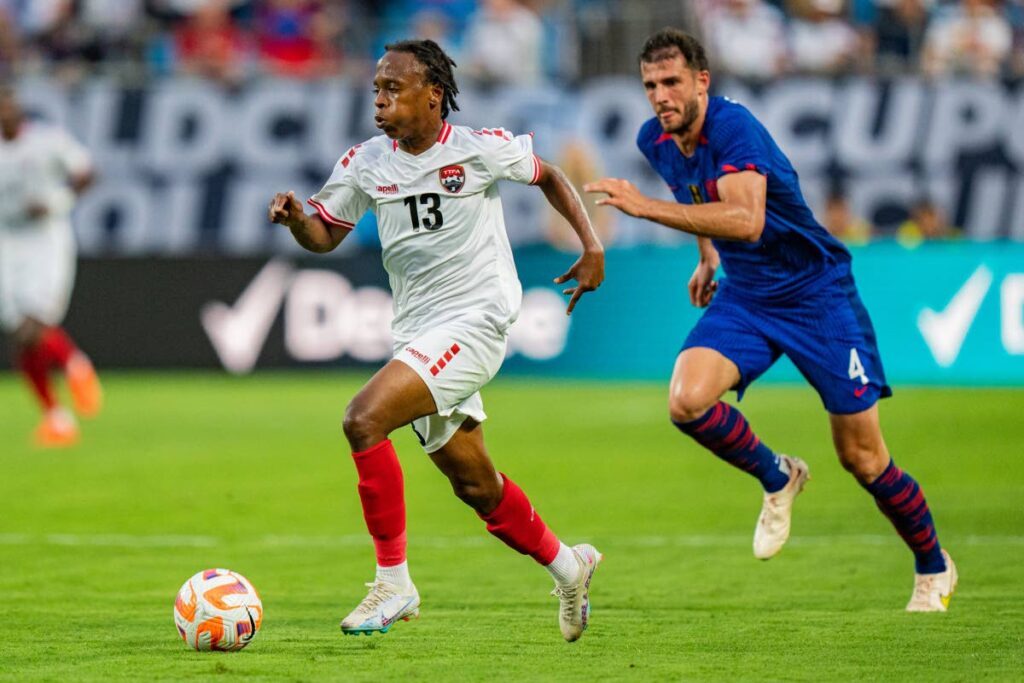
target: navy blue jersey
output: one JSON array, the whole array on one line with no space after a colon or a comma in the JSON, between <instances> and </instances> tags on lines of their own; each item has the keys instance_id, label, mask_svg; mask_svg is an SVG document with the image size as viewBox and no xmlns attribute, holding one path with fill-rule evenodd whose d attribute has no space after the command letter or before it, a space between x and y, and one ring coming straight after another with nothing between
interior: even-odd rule
<instances>
[{"instance_id":1,"label":"navy blue jersey","mask_svg":"<svg viewBox=\"0 0 1024 683\"><path fill-rule=\"evenodd\" d=\"M684 156L670 136L664 132L657 118L650 119L641 128L637 141L638 146L654 168L666 182L677 201L688 205L718 201L717 180L726 174L750 170L760 173L767 178L766 216L763 233L756 243L727 240L714 240L726 278L723 284L736 294L750 298L775 301L801 297L848 274L850 253L817 222L802 195L795 170L766 129L744 106L722 97L711 97L698 146L691 157Z\"/></svg>"}]
</instances>

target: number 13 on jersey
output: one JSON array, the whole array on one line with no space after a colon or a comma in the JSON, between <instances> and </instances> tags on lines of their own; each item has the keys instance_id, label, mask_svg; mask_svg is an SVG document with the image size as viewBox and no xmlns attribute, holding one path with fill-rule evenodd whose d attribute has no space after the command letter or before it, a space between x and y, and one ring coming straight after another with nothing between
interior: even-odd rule
<instances>
[{"instance_id":1,"label":"number 13 on jersey","mask_svg":"<svg viewBox=\"0 0 1024 683\"><path fill-rule=\"evenodd\" d=\"M440 210L440 196L436 193L427 193L416 196L416 195L406 197L403 202L409 209L413 231L418 232L421 226L426 230L431 231L440 229L443 225L443 215ZM421 217L421 208L425 214Z\"/></svg>"}]
</instances>

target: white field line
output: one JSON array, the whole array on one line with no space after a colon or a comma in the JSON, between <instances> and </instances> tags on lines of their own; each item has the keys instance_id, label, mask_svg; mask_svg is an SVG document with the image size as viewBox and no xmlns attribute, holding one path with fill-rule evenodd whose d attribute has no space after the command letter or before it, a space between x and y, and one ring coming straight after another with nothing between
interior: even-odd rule
<instances>
[{"instance_id":1,"label":"white field line","mask_svg":"<svg viewBox=\"0 0 1024 683\"><path fill-rule=\"evenodd\" d=\"M44 546L134 548L209 548L223 546L253 546L269 548L329 548L370 546L370 538L364 534L329 536L271 535L246 539L227 539L202 535L69 534L44 534L0 533L0 546ZM607 546L643 548L654 547L731 547L749 544L749 535L718 535L676 535L596 536L593 541ZM797 546L880 545L898 544L900 539L894 534L845 534L791 537L789 544ZM409 546L434 549L486 547L496 541L484 533L474 536L457 537L439 536L410 537ZM949 546L1024 546L1024 535L968 535L949 537Z\"/></svg>"}]
</instances>

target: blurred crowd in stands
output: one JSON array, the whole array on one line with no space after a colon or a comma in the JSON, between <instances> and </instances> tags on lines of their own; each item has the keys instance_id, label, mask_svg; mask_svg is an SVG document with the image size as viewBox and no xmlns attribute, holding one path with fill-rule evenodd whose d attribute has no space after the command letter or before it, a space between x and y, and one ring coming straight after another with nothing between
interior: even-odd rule
<instances>
[{"instance_id":1,"label":"blurred crowd in stands","mask_svg":"<svg viewBox=\"0 0 1024 683\"><path fill-rule=\"evenodd\" d=\"M570 82L606 71L632 71L636 50L646 33L665 24L679 25L704 37L717 70L753 80L766 80L790 73L830 74L922 72L933 76L951 73L1014 78L1024 75L1024 0L127 0L0 0L0 58L4 69L28 73L47 72L70 78L86 73L118 71L143 77L176 73L198 74L230 83L263 73L308 79L367 69L387 41L410 36L434 38L453 53L464 74L486 84L531 84L543 81Z\"/></svg>"},{"instance_id":2,"label":"blurred crowd in stands","mask_svg":"<svg viewBox=\"0 0 1024 683\"><path fill-rule=\"evenodd\" d=\"M459 62L459 78L483 86L503 85L570 84L605 73L635 73L637 51L647 34L665 25L680 26L700 36L708 47L715 75L729 74L756 83L788 75L905 74L1015 80L1024 76L1024 0L0 0L0 77L44 75L71 83L96 73L138 83L160 76L189 75L212 79L229 87L267 76L307 79L367 75L387 42L409 37L434 38ZM960 235L941 208L926 198L909 207L895 237L908 244ZM853 213L843 192L837 188L818 209L820 219L832 233L855 245L872 239L871 223ZM593 153L567 151L557 160L572 169L580 186L598 172ZM603 233L611 233L610 217L595 209L594 219Z\"/></svg>"}]
</instances>

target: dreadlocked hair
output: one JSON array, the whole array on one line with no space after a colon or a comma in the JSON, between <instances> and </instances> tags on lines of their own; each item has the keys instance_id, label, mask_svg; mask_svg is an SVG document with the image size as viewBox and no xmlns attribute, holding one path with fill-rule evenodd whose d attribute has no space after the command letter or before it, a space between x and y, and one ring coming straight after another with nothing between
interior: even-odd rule
<instances>
[{"instance_id":1,"label":"dreadlocked hair","mask_svg":"<svg viewBox=\"0 0 1024 683\"><path fill-rule=\"evenodd\" d=\"M385 51L403 52L411 54L425 67L426 72L425 76L427 83L441 87L443 91L441 106L441 118L446 119L451 111L460 110L455 100L459 90L454 77L453 70L457 65L435 41L427 39L425 40L406 40L385 45Z\"/></svg>"}]
</instances>

